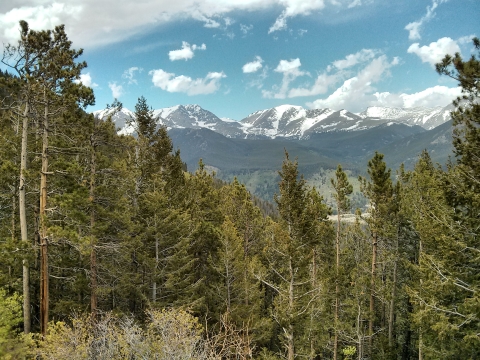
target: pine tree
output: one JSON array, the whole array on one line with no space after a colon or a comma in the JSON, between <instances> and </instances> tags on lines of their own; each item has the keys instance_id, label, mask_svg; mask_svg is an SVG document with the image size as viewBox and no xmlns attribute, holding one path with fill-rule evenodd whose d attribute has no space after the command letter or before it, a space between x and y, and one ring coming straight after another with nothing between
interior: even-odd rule
<instances>
[{"instance_id":1,"label":"pine tree","mask_svg":"<svg viewBox=\"0 0 480 360\"><path fill-rule=\"evenodd\" d=\"M64 113L75 108L80 104L84 106L95 103L92 90L74 82L79 78L81 70L86 67L86 62L77 62L77 58L82 55L82 50L73 50L64 29L63 25L57 27L53 30L41 31L37 32L30 29L26 21L20 21L21 38L17 46L7 46L2 61L15 70L23 81L23 97L21 101L24 107L22 133L22 157L20 175L20 189L24 188L24 173L26 169L28 116L32 117L38 122L42 140L42 165L40 173L40 203L39 210L40 232L41 274L40 278L41 308L40 322L42 334L46 333L48 321L49 300L48 271L48 249L47 216L46 212L48 196L47 187L47 178L49 174L49 134L56 125L52 122L62 117ZM21 229L25 229L24 193L22 189L20 193L20 215ZM26 240L26 231L22 230L22 239ZM29 320L26 318L27 328Z\"/></svg>"},{"instance_id":2,"label":"pine tree","mask_svg":"<svg viewBox=\"0 0 480 360\"><path fill-rule=\"evenodd\" d=\"M339 281L340 259L340 244L341 222L341 216L345 211L349 210L350 204L348 197L353 191L353 186L348 182L348 178L339 163L336 173L336 180L331 179L331 183L335 191L334 196L337 207L337 222L336 245L336 264L335 309L335 320L334 328L335 326L334 352L333 356L334 360L337 360L338 352L338 324L340 303L339 294Z\"/></svg>"},{"instance_id":3,"label":"pine tree","mask_svg":"<svg viewBox=\"0 0 480 360\"><path fill-rule=\"evenodd\" d=\"M370 204L369 211L369 215L366 219L371 233L372 249L371 272L370 290L369 339L370 355L373 355L373 339L375 332L376 315L375 306L375 299L378 293L377 282L377 273L379 258L380 241L385 239L388 233L389 218L388 217L393 194L393 190L391 178L391 170L386 168L386 164L383 160L383 154L376 152L374 156L368 163L368 167L367 171L371 180L368 181L360 176L361 190L368 199Z\"/></svg>"},{"instance_id":4,"label":"pine tree","mask_svg":"<svg viewBox=\"0 0 480 360\"><path fill-rule=\"evenodd\" d=\"M204 163L200 160L198 170L186 179L185 193L185 204L188 216L188 233L179 239L174 246L173 252L167 264L167 277L165 286L168 293L169 304L190 309L195 316L207 318L209 325L219 321L222 307L221 298L218 294L217 290L221 285L220 275L215 267L218 262L218 252L220 247L221 227L224 217L220 210L220 199L218 190L215 186L213 175L207 173Z\"/></svg>"},{"instance_id":5,"label":"pine tree","mask_svg":"<svg viewBox=\"0 0 480 360\"><path fill-rule=\"evenodd\" d=\"M267 345L271 335L271 322L266 312L265 295L265 288L254 274L262 271L261 257L264 241L265 220L261 213L260 209L253 204L251 195L246 188L235 178L233 183L223 186L220 190L222 209L225 219L222 229L221 241L222 245L219 254L220 265L219 270L225 280L225 284L231 290L230 305L227 311L231 320L244 336L252 339L257 348ZM228 261L232 269L228 274L235 274L227 277L225 263ZM226 283L228 277L231 284Z\"/></svg>"},{"instance_id":6,"label":"pine tree","mask_svg":"<svg viewBox=\"0 0 480 360\"><path fill-rule=\"evenodd\" d=\"M274 291L275 295L273 303L273 318L282 329L281 342L286 351L286 357L290 360L299 354L312 354L310 335L315 333L310 325L310 321L312 313L315 309L314 305L321 295L322 286L317 282L317 270L310 271L310 267L316 269L320 252L316 247L324 241L328 244L328 239L322 238L323 230L321 223L327 215L328 211L321 198L315 190L307 191L304 178L299 178L297 162L291 162L286 152L280 175L279 194L274 197L278 207L280 218L278 223L272 223L267 232L266 255L267 269L261 280Z\"/></svg>"}]
</instances>

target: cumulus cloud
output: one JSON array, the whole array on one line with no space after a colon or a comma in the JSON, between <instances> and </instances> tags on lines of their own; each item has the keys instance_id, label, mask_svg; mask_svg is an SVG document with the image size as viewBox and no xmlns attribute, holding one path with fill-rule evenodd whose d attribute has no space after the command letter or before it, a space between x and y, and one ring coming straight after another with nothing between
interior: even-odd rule
<instances>
[{"instance_id":1,"label":"cumulus cloud","mask_svg":"<svg viewBox=\"0 0 480 360\"><path fill-rule=\"evenodd\" d=\"M362 49L356 53L347 55L344 59L334 61L326 70L330 71L334 68L339 70L343 70L352 67L356 65L370 60L374 58L380 51L373 49Z\"/></svg>"},{"instance_id":2,"label":"cumulus cloud","mask_svg":"<svg viewBox=\"0 0 480 360\"><path fill-rule=\"evenodd\" d=\"M401 107L405 108L424 107L430 107L445 106L449 104L457 97L461 95L461 87L449 88L445 86L438 86L438 85L419 92L409 94L403 93L397 94L388 92L376 93L374 95L376 99L369 104L373 105L391 107Z\"/></svg>"},{"instance_id":3,"label":"cumulus cloud","mask_svg":"<svg viewBox=\"0 0 480 360\"><path fill-rule=\"evenodd\" d=\"M87 87L92 87L90 88L98 87L98 84L94 83L90 74L91 73L80 74L80 79L76 80L75 79L75 83L80 83Z\"/></svg>"},{"instance_id":4,"label":"cumulus cloud","mask_svg":"<svg viewBox=\"0 0 480 360\"><path fill-rule=\"evenodd\" d=\"M419 46L419 43L414 43L408 48L407 52L415 54L425 63L429 63L433 68L436 63L440 62L446 54L454 55L456 52L460 52L460 48L456 41L448 37L445 37L431 43L427 46Z\"/></svg>"},{"instance_id":5,"label":"cumulus cloud","mask_svg":"<svg viewBox=\"0 0 480 360\"><path fill-rule=\"evenodd\" d=\"M256 56L254 61L252 62L246 63L242 68L243 73L252 73L256 72L262 68L263 59L259 56Z\"/></svg>"},{"instance_id":6,"label":"cumulus cloud","mask_svg":"<svg viewBox=\"0 0 480 360\"><path fill-rule=\"evenodd\" d=\"M172 93L176 92L185 93L188 95L195 95L210 94L216 92L220 87L220 83L221 79L227 76L222 72L211 72L207 74L205 78L201 78L193 79L190 77L182 75L177 76L173 73L169 73L161 69L149 71L149 73L152 77L152 81L155 86Z\"/></svg>"},{"instance_id":7,"label":"cumulus cloud","mask_svg":"<svg viewBox=\"0 0 480 360\"><path fill-rule=\"evenodd\" d=\"M306 85L299 87L288 89L293 80L302 75L308 75L308 73L300 71L300 59L295 59L290 61L282 60L275 70L284 74L282 85L273 89L277 92L268 91L264 91L264 97L289 98L307 96L313 96L325 93L337 83L352 75L351 69L372 60L372 59L381 54L379 50L371 49L362 49L356 53L347 55L344 59L337 60L328 66L326 70L318 74L313 85Z\"/></svg>"},{"instance_id":8,"label":"cumulus cloud","mask_svg":"<svg viewBox=\"0 0 480 360\"><path fill-rule=\"evenodd\" d=\"M435 15L435 11L439 4L447 2L449 0L433 0L431 6L427 6L427 12L420 20L416 21L410 23L405 26L405 30L409 31L409 40L416 40L421 39L420 30L423 24L431 20Z\"/></svg>"},{"instance_id":9,"label":"cumulus cloud","mask_svg":"<svg viewBox=\"0 0 480 360\"><path fill-rule=\"evenodd\" d=\"M309 73L300 70L301 63L299 58L289 60L280 60L277 68L273 71L278 72L283 74L283 77L281 87L275 86L272 91L263 90L262 93L263 97L267 98L284 99L287 97L289 89L290 83L300 76L308 75Z\"/></svg>"},{"instance_id":10,"label":"cumulus cloud","mask_svg":"<svg viewBox=\"0 0 480 360\"><path fill-rule=\"evenodd\" d=\"M307 96L312 96L326 93L331 86L338 82L341 78L341 74L337 73L333 75L330 75L325 72L319 75L318 75L313 86L309 87L304 87L292 88L288 93L288 98Z\"/></svg>"},{"instance_id":11,"label":"cumulus cloud","mask_svg":"<svg viewBox=\"0 0 480 360\"><path fill-rule=\"evenodd\" d=\"M195 44L191 45L187 42L183 41L182 44L182 48L177 50L173 50L169 52L169 58L171 61L182 60L188 60L193 58L194 56L194 51L199 50L206 50L206 46L207 45L203 44L199 46Z\"/></svg>"},{"instance_id":12,"label":"cumulus cloud","mask_svg":"<svg viewBox=\"0 0 480 360\"><path fill-rule=\"evenodd\" d=\"M272 32L286 27L287 19L297 16L308 15L329 6L334 7L339 17L343 13L336 10L341 6L346 7L351 4L353 0L250 0L246 1L230 0L178 0L174 1L160 0L147 0L138 2L133 6L131 0L117 0L114 7L110 0L83 0L76 5L56 0L17 0L0 2L0 42L13 43L19 38L18 21L24 18L35 30L50 29L59 24L65 24L70 38L74 41L75 47L96 47L121 41L143 32L150 30L154 27L179 18L189 18L202 22L207 28L222 28L223 24L227 27L233 23L232 19L226 16L235 11L253 11L282 8L282 12L275 23L271 28Z\"/></svg>"},{"instance_id":13,"label":"cumulus cloud","mask_svg":"<svg viewBox=\"0 0 480 360\"><path fill-rule=\"evenodd\" d=\"M119 85L115 82L109 82L109 85L108 85L112 92L112 97L117 99L121 97L123 95L124 91L122 85Z\"/></svg>"},{"instance_id":14,"label":"cumulus cloud","mask_svg":"<svg viewBox=\"0 0 480 360\"><path fill-rule=\"evenodd\" d=\"M36 5L34 1L30 6L13 7L15 2L11 2L11 6L10 10L0 14L0 40L7 42L13 42L19 39L19 20L26 20L29 24L31 28L36 30L43 29L51 29L58 25L66 22L71 23L78 21L79 17L83 10L82 6L78 5L72 5L54 2L49 5Z\"/></svg>"},{"instance_id":15,"label":"cumulus cloud","mask_svg":"<svg viewBox=\"0 0 480 360\"><path fill-rule=\"evenodd\" d=\"M135 73L137 72L139 73L143 71L143 69L138 67L130 67L129 69L125 70L122 76L123 78L127 79L129 84L137 84L137 80L135 78Z\"/></svg>"},{"instance_id":16,"label":"cumulus cloud","mask_svg":"<svg viewBox=\"0 0 480 360\"><path fill-rule=\"evenodd\" d=\"M324 99L318 99L306 105L312 108L330 108L338 110L348 107L349 110L354 111L359 110L375 99L375 89L374 84L382 80L384 77L389 75L390 68L399 64L399 59L395 58L390 62L385 55L381 55L372 60L354 76L344 81L342 85L334 91L331 95Z\"/></svg>"}]
</instances>

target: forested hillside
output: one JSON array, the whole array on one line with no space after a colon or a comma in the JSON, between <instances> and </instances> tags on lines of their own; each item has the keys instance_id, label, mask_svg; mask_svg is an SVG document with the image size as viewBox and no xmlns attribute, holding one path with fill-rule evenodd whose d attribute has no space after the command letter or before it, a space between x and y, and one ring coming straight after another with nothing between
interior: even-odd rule
<instances>
[{"instance_id":1,"label":"forested hillside","mask_svg":"<svg viewBox=\"0 0 480 360\"><path fill-rule=\"evenodd\" d=\"M455 102L453 117L455 159L443 169L433 164L427 151L420 153L412 171L387 169L383 154L375 153L357 183L369 204L367 212L356 211L354 222L342 221L344 214L352 212L352 186L340 164L331 182L335 206L330 208L314 187L309 187L299 171L298 162L285 151L273 206L253 197L237 179L223 183L200 162L195 173L187 172L164 127L159 127L145 97L139 97L131 122L136 136L118 134L111 119L100 120L83 110L94 101L93 91L77 81L86 63L79 61L83 51L73 50L62 25L50 31L33 31L22 21L20 42L6 47L1 61L10 69L1 75L0 150L0 358L5 359L473 359L480 357L480 251L478 233L480 225L480 62L480 41L474 40L477 53L469 59L447 57L436 67L439 73L457 79L465 96ZM122 104L114 103L111 108L118 111ZM335 210L337 221L329 220Z\"/></svg>"}]
</instances>

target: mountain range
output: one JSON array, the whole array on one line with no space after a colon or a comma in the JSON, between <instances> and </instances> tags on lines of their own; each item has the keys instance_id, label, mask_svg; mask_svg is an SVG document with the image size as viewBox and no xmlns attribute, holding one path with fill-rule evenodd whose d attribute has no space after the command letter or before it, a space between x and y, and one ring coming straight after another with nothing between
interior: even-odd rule
<instances>
[{"instance_id":1,"label":"mountain range","mask_svg":"<svg viewBox=\"0 0 480 360\"><path fill-rule=\"evenodd\" d=\"M427 130L432 129L450 119L451 106L432 108L415 108L409 109L378 107L370 107L360 113L353 113L346 110L317 109L307 110L300 106L283 105L268 109L256 111L239 121L228 119L222 119L211 112L202 108L198 105L178 105L172 107L153 110L153 115L158 118L158 123L163 125L170 129L188 128L193 129L206 128L230 138L259 139L273 138L302 139L307 139L313 134L338 131L356 131L369 129L387 123L395 122L413 126L417 125ZM127 126L126 121L134 115L130 110L124 108L112 117L123 133L132 133L134 128ZM108 116L110 110L100 110L93 113L100 118Z\"/></svg>"},{"instance_id":2,"label":"mountain range","mask_svg":"<svg viewBox=\"0 0 480 360\"><path fill-rule=\"evenodd\" d=\"M376 151L383 153L388 166L395 170L403 163L407 169L412 168L422 150L427 148L434 162L444 164L452 153L452 127L450 117L452 106L427 109L423 108L406 109L371 107L360 113L353 113L346 110L335 111L330 109L307 110L299 106L284 105L252 113L240 121L221 118L197 105L179 105L174 107L153 110L153 115L157 117L158 124L166 126L175 148L180 148L182 158L190 170L194 170L200 159L223 180L230 181L235 177L247 185L251 192L266 199L271 199L277 188L278 175L284 156L284 152L288 151L292 159L298 158L299 170L308 181L318 188L327 199L331 191L329 178L334 177L334 170L340 162L354 183L359 174L365 174L368 161ZM133 113L125 108L111 116L122 134L134 134L134 127L128 124L128 119L133 118ZM109 110L102 110L94 113L99 119L109 115ZM355 191L359 191L357 183Z\"/></svg>"}]
</instances>

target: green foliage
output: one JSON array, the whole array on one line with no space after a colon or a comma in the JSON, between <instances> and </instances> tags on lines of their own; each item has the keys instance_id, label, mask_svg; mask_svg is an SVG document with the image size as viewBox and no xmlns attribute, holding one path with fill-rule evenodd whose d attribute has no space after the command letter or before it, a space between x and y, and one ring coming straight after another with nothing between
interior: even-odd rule
<instances>
[{"instance_id":1,"label":"green foliage","mask_svg":"<svg viewBox=\"0 0 480 360\"><path fill-rule=\"evenodd\" d=\"M348 178L346 174L343 170L340 164L339 164L336 171L335 175L336 179L331 178L331 183L335 191L334 196L335 200L337 204L337 213L345 212L350 210L350 201L347 197L352 194L353 190L353 186L349 183Z\"/></svg>"},{"instance_id":2,"label":"green foliage","mask_svg":"<svg viewBox=\"0 0 480 360\"><path fill-rule=\"evenodd\" d=\"M382 154L376 152L367 167L368 178L352 181L353 166L322 171L311 183L329 187L328 203L337 205L337 239L323 192L307 184L301 172L311 176L328 159L318 156L314 138L307 141L313 147L303 165L290 160L287 151L278 178L270 175L272 163L259 165L247 187L234 177L231 183L220 182L201 160L195 173L185 173L184 164L165 128L159 125L144 97L140 97L131 120L137 136L119 136L111 119L96 119L80 108L93 101L93 93L75 82L86 63L76 62L82 51L72 50L62 25L51 31L34 31L23 21L19 46L7 46L3 61L12 64L19 78L1 74L0 92L11 106L0 113L0 277L0 358L22 359L28 346L32 357L47 359L226 359L331 358L334 352L341 358L377 358L472 359L480 357L478 331L480 320L478 234L480 214L479 181L479 68L477 54L465 61L458 55L445 58L436 70L457 79L464 90L454 112L456 163L450 163L445 171L434 165L427 151L421 154L412 172L401 169L395 186ZM32 318L37 320L39 293L39 229L47 230L51 312L56 321L45 336L33 335L34 343L18 335L22 329L21 290L23 260L31 264ZM48 209L39 217L37 177L40 171L41 117L46 104L56 114L49 117ZM28 237L20 240L17 209L22 125L26 118L27 136L25 179ZM363 217L358 210L352 223L342 216L360 196L352 195L359 185L370 206ZM249 186L271 194L274 188L267 177L279 180L275 206L258 200L248 192ZM226 140L237 152L247 152L242 143ZM328 139L352 139L353 134L343 133ZM272 155L285 143L281 141L267 151ZM249 178L248 170L240 171L241 180ZM261 140L256 150L267 150ZM217 161L227 161L223 153Z\"/></svg>"},{"instance_id":3,"label":"green foliage","mask_svg":"<svg viewBox=\"0 0 480 360\"><path fill-rule=\"evenodd\" d=\"M25 343L23 339L20 335L20 326L23 320L22 315L21 297L16 293L10 296L8 296L6 291L2 288L0 288L0 357L5 360L16 359L20 359L25 351Z\"/></svg>"}]
</instances>

